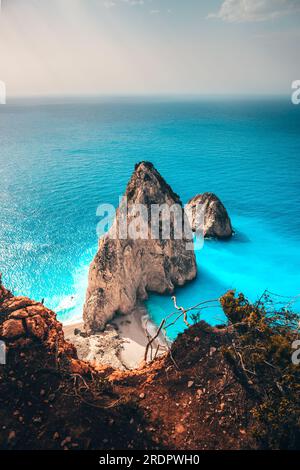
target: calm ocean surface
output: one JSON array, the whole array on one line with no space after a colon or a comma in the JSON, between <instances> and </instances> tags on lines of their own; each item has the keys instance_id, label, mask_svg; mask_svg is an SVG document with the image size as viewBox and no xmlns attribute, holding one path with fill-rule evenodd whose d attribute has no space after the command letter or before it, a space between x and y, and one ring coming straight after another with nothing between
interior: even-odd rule
<instances>
[{"instance_id":1,"label":"calm ocean surface","mask_svg":"<svg viewBox=\"0 0 300 470\"><path fill-rule=\"evenodd\" d=\"M88 266L97 249L96 224L96 208L101 203L117 204L131 175L135 163L142 160L151 160L184 202L197 193L212 191L220 197L229 211L237 235L229 242L207 241L203 250L197 252L199 275L196 281L178 291L178 303L187 307L204 300L216 298L230 288L242 291L254 301L267 289L279 294L293 297L300 293L300 106L293 106L288 98L274 99L257 98L249 99L120 99L69 102L49 101L46 105L35 101L16 101L0 108L0 268L6 285L16 294L23 294L38 300L45 299L45 304L56 311L62 321L80 320L87 280ZM147 304L152 317L157 322L174 309L170 298L151 295ZM203 318L215 323L222 319L221 310L212 308L204 311ZM182 327L175 326L170 334L174 337Z\"/></svg>"}]
</instances>

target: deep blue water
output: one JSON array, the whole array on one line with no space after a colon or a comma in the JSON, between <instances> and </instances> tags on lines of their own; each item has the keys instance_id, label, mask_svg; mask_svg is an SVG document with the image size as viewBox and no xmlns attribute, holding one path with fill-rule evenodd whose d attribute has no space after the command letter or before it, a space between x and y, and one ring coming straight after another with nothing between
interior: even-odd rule
<instances>
[{"instance_id":1,"label":"deep blue water","mask_svg":"<svg viewBox=\"0 0 300 470\"><path fill-rule=\"evenodd\" d=\"M80 319L86 285L88 266L97 248L96 226L98 221L96 215L97 206L103 202L116 204L130 177L135 163L141 160L151 160L184 202L197 193L213 191L222 199L230 214L237 234L230 242L207 241L203 250L197 252L199 271L198 279L186 287L178 290L178 302L186 307L207 299L216 298L230 288L241 290L254 301L266 288L281 295L296 296L300 291L300 107L293 106L288 98L216 99L133 99L129 98L46 103L19 101L0 107L0 270L7 286L17 294L24 294L39 300L44 298L46 305L58 311L61 321ZM155 322L174 310L170 298L152 295L147 305ZM206 309L204 318L216 323L222 316L220 309ZM172 329L173 337L182 326Z\"/></svg>"}]
</instances>

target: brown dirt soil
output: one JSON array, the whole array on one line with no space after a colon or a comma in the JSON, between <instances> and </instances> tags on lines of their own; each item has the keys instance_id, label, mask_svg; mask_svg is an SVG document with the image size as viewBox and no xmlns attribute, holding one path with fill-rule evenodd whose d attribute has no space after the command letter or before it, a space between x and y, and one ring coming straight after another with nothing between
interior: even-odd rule
<instances>
[{"instance_id":1,"label":"brown dirt soil","mask_svg":"<svg viewBox=\"0 0 300 470\"><path fill-rule=\"evenodd\" d=\"M15 298L0 285L0 339L6 342L7 350L7 365L0 368L0 449L202 449L240 449L257 447L251 432L253 423L250 411L253 406L253 393L237 376L233 368L224 358L220 348L230 340L230 333L226 330L214 330L202 321L178 337L172 348L172 353L131 372L115 371L108 367L95 368L77 359L75 348L65 341L61 325L56 319L55 314L42 305L25 298Z\"/></svg>"},{"instance_id":2,"label":"brown dirt soil","mask_svg":"<svg viewBox=\"0 0 300 470\"><path fill-rule=\"evenodd\" d=\"M228 337L211 328L202 321L188 330L178 338L173 347L172 358L166 357L159 359L143 370L125 374L114 373L109 377L119 394L129 394L136 397L147 421L147 429L152 435L155 442L169 449L235 449L256 448L256 444L251 434L252 418L250 411L254 403L251 397L251 390L245 390L238 380L230 365L225 361L220 349L227 341Z\"/></svg>"}]
</instances>

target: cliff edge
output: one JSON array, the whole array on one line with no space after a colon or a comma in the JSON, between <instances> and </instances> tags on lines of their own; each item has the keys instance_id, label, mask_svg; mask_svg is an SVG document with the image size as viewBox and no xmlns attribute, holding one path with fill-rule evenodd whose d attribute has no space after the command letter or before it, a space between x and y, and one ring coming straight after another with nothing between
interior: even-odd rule
<instances>
[{"instance_id":1,"label":"cliff edge","mask_svg":"<svg viewBox=\"0 0 300 470\"><path fill-rule=\"evenodd\" d=\"M120 449L166 449L170 450L235 449L298 449L300 444L299 412L300 408L299 379L299 367L291 363L292 343L298 336L294 315L281 312L270 318L262 303L251 306L243 296L229 292L220 299L230 325L212 328L203 321L193 325L177 338L169 353L133 371L114 370L110 367L96 367L78 360L75 348L65 340L61 325L56 319L55 314L41 304L24 297L15 297L0 284L0 336L6 347L6 364L0 365L0 448L25 450Z\"/></svg>"}]
</instances>

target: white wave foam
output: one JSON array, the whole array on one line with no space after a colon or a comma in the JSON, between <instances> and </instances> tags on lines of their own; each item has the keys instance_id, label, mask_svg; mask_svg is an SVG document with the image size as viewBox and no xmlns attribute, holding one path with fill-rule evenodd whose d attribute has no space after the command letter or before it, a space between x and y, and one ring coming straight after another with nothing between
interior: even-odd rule
<instances>
[{"instance_id":1,"label":"white wave foam","mask_svg":"<svg viewBox=\"0 0 300 470\"><path fill-rule=\"evenodd\" d=\"M55 309L55 311L58 313L67 310L69 310L75 307L77 303L78 297L77 295L71 295L63 298L59 304Z\"/></svg>"},{"instance_id":2,"label":"white wave foam","mask_svg":"<svg viewBox=\"0 0 300 470\"><path fill-rule=\"evenodd\" d=\"M96 247L93 247L84 253L79 261L72 274L73 282L72 280L71 290L74 294L66 296L60 299L55 311L58 315L59 320L65 325L78 323L82 321L82 315L88 281L88 272L90 264L96 251Z\"/></svg>"}]
</instances>

